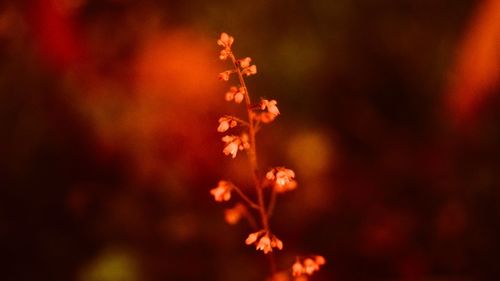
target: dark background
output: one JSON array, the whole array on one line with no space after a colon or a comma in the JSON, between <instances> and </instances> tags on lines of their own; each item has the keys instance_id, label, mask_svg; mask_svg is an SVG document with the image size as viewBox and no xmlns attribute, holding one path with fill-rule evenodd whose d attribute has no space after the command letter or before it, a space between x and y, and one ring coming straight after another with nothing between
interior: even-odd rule
<instances>
[{"instance_id":1,"label":"dark background","mask_svg":"<svg viewBox=\"0 0 500 281\"><path fill-rule=\"evenodd\" d=\"M235 53L252 57L260 72L247 80L255 101L260 96L277 99L281 113L276 122L259 132L258 145L261 168L283 165L295 169L300 188L279 198L272 226L286 246L277 256L281 270L292 265L295 255L316 253L324 255L328 263L311 279L347 281L380 280L419 280L434 281L499 280L499 264L500 129L499 70L500 6L493 1L449 0L414 0L222 1L45 0L22 1L7 0L0 3L0 253L0 280L70 280L93 281L176 280L263 280L268 268L262 254L243 244L250 230L244 223L231 227L224 222L223 213L232 204L216 204L208 192L222 178L248 183L248 166L244 155L232 160L222 154L221 136L216 131L218 116L238 110L223 100L227 85L215 79L228 65L218 60L217 38L224 30L235 37Z\"/></svg>"}]
</instances>

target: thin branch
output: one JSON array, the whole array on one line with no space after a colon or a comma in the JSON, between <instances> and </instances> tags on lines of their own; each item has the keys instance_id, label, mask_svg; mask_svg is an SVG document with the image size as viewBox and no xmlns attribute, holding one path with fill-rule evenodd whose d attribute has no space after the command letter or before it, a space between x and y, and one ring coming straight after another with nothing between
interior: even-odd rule
<instances>
[{"instance_id":1,"label":"thin branch","mask_svg":"<svg viewBox=\"0 0 500 281\"><path fill-rule=\"evenodd\" d=\"M251 207L255 209L260 210L260 206L254 202L240 190L237 186L233 185L233 188L247 204Z\"/></svg>"},{"instance_id":2,"label":"thin branch","mask_svg":"<svg viewBox=\"0 0 500 281\"><path fill-rule=\"evenodd\" d=\"M241 125L249 126L249 123L248 122L234 116L226 115L225 117L229 118L238 122L239 123L243 124Z\"/></svg>"},{"instance_id":3,"label":"thin branch","mask_svg":"<svg viewBox=\"0 0 500 281\"><path fill-rule=\"evenodd\" d=\"M273 213L276 201L277 193L275 188L274 187L270 187L272 188L271 196L268 208L268 216L271 217Z\"/></svg>"},{"instance_id":4,"label":"thin branch","mask_svg":"<svg viewBox=\"0 0 500 281\"><path fill-rule=\"evenodd\" d=\"M256 230L260 229L259 228L257 224L256 221L251 213L247 210L245 210L244 215L252 229Z\"/></svg>"},{"instance_id":5,"label":"thin branch","mask_svg":"<svg viewBox=\"0 0 500 281\"><path fill-rule=\"evenodd\" d=\"M275 257L273 252L270 252L268 256L271 272L271 279L269 280L273 281L276 280L275 277L277 271Z\"/></svg>"},{"instance_id":6,"label":"thin branch","mask_svg":"<svg viewBox=\"0 0 500 281\"><path fill-rule=\"evenodd\" d=\"M260 121L256 121L255 128L255 133L259 132L261 128Z\"/></svg>"}]
</instances>

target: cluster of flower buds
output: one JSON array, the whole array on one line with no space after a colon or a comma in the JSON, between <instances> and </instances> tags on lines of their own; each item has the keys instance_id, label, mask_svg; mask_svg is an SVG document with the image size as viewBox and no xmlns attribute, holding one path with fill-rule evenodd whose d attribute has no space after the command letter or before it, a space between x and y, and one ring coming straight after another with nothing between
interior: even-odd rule
<instances>
[{"instance_id":1,"label":"cluster of flower buds","mask_svg":"<svg viewBox=\"0 0 500 281\"><path fill-rule=\"evenodd\" d=\"M238 88L234 86L231 86L227 93L226 91L225 99L226 101L230 101L234 100L238 104L242 102L244 98L245 93L245 89L242 87Z\"/></svg>"},{"instance_id":2,"label":"cluster of flower buds","mask_svg":"<svg viewBox=\"0 0 500 281\"><path fill-rule=\"evenodd\" d=\"M220 73L218 77L220 80L227 81L229 80L231 74L239 72L243 75L249 76L257 73L257 69L256 65L251 65L251 57L244 57L246 58L236 60L236 59L232 53L231 47L234 41L234 38L226 33L222 33L220 37L217 41L217 44L224 48L220 52L219 58L222 60L227 60L225 59L231 58L236 65L237 69L231 70L227 70Z\"/></svg>"},{"instance_id":3,"label":"cluster of flower buds","mask_svg":"<svg viewBox=\"0 0 500 281\"><path fill-rule=\"evenodd\" d=\"M269 233L269 231L261 230L260 231L249 234L245 242L247 245L254 244L256 245L256 250L261 250L266 254L270 252L272 252L272 248L276 248L280 250L283 248L283 244L281 240L279 239L274 235Z\"/></svg>"},{"instance_id":4,"label":"cluster of flower buds","mask_svg":"<svg viewBox=\"0 0 500 281\"><path fill-rule=\"evenodd\" d=\"M233 117L229 116L225 116L220 118L219 117L218 123L219 121L219 125L217 129L218 132L224 132L233 127L237 126L237 122Z\"/></svg>"},{"instance_id":5,"label":"cluster of flower buds","mask_svg":"<svg viewBox=\"0 0 500 281\"><path fill-rule=\"evenodd\" d=\"M234 38L226 33L222 33L220 37L217 42L218 45L224 48L225 49L221 50L219 57L222 60L226 60L229 56L231 53L231 47L234 41Z\"/></svg>"},{"instance_id":6,"label":"cluster of flower buds","mask_svg":"<svg viewBox=\"0 0 500 281\"><path fill-rule=\"evenodd\" d=\"M295 277L307 274L308 275L312 275L314 272L319 270L321 266L325 264L326 262L324 257L319 255L308 257L302 260L298 257L292 267L292 273Z\"/></svg>"},{"instance_id":7,"label":"cluster of flower buds","mask_svg":"<svg viewBox=\"0 0 500 281\"><path fill-rule=\"evenodd\" d=\"M211 190L210 192L214 197L215 201L221 202L230 200L231 196L231 191L233 187L232 183L227 181L221 180L220 182L219 180L217 187Z\"/></svg>"},{"instance_id":8,"label":"cluster of flower buds","mask_svg":"<svg viewBox=\"0 0 500 281\"><path fill-rule=\"evenodd\" d=\"M222 138L222 140L225 144L223 151L224 155L231 155L233 159L234 158L236 157L238 151L240 150L249 149L250 145L248 141L248 135L244 133L241 136L227 135Z\"/></svg>"},{"instance_id":9,"label":"cluster of flower buds","mask_svg":"<svg viewBox=\"0 0 500 281\"><path fill-rule=\"evenodd\" d=\"M234 38L226 33L222 33L220 37L217 41L217 44L223 48L220 53L219 58L222 60L226 60L227 58L231 58L235 65L235 69L227 70L219 73L219 79L227 82L230 78L231 74L238 73L239 76L244 75L249 76L257 73L257 69L255 65L250 65L251 61L251 57L247 57L237 60L232 53L231 48L234 41ZM226 155L230 155L235 158L239 150L249 149L250 145L248 139L248 135L243 133L239 136L229 135L223 136L222 141L226 144L222 152ZM240 85L240 87L232 86L230 87L225 96L226 101L233 101L238 104L242 102L247 94L244 85ZM229 129L237 126L239 119L229 116L224 116L219 119L219 125L217 129L218 132L225 132ZM277 108L274 109L276 113Z\"/></svg>"},{"instance_id":10,"label":"cluster of flower buds","mask_svg":"<svg viewBox=\"0 0 500 281\"><path fill-rule=\"evenodd\" d=\"M271 100L271 101L264 99L262 99L260 105L262 110L266 110L271 114L276 116L280 114L280 113L276 105L277 105L277 101L275 100Z\"/></svg>"},{"instance_id":11,"label":"cluster of flower buds","mask_svg":"<svg viewBox=\"0 0 500 281\"><path fill-rule=\"evenodd\" d=\"M295 172L293 170L282 167L277 167L272 169L266 173L266 179L272 183L274 188L278 193L282 193L288 191L294 190L297 186L297 182L294 180L295 176Z\"/></svg>"},{"instance_id":12,"label":"cluster of flower buds","mask_svg":"<svg viewBox=\"0 0 500 281\"><path fill-rule=\"evenodd\" d=\"M277 106L277 102L278 101L274 100L261 99L261 101L259 105L258 104L258 109L260 109L260 112L254 112L253 117L256 121L259 121L263 123L269 123L275 120L276 117L280 114L279 110Z\"/></svg>"},{"instance_id":13,"label":"cluster of flower buds","mask_svg":"<svg viewBox=\"0 0 500 281\"><path fill-rule=\"evenodd\" d=\"M247 76L253 75L257 73L257 69L256 65L250 65L251 61L251 59L250 57L246 57L246 58L238 60L237 63L237 64L241 69L242 74L246 75Z\"/></svg>"}]
</instances>

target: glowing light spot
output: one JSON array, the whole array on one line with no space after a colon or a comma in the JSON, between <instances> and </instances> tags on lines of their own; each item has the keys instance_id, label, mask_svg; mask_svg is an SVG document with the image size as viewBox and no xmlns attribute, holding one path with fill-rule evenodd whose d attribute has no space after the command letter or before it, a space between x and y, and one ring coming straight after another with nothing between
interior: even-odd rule
<instances>
[{"instance_id":1,"label":"glowing light spot","mask_svg":"<svg viewBox=\"0 0 500 281\"><path fill-rule=\"evenodd\" d=\"M325 134L318 132L303 132L291 138L288 150L288 155L301 176L305 177L310 176L315 176L320 174L329 168L333 164L333 147L331 142Z\"/></svg>"},{"instance_id":2,"label":"glowing light spot","mask_svg":"<svg viewBox=\"0 0 500 281\"><path fill-rule=\"evenodd\" d=\"M133 255L122 249L109 249L106 250L83 269L79 279L81 281L134 281L141 280L137 263Z\"/></svg>"}]
</instances>

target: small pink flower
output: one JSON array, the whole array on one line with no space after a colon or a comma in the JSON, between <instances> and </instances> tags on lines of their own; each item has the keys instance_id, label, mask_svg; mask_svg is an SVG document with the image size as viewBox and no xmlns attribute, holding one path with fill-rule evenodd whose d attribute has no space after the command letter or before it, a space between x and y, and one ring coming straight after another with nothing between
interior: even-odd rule
<instances>
[{"instance_id":1,"label":"small pink flower","mask_svg":"<svg viewBox=\"0 0 500 281\"><path fill-rule=\"evenodd\" d=\"M225 212L225 219L227 223L233 225L237 223L238 223L242 216L244 216L246 212L247 211L245 206L243 204L239 203L238 203L232 208L226 209Z\"/></svg>"},{"instance_id":2,"label":"small pink flower","mask_svg":"<svg viewBox=\"0 0 500 281\"><path fill-rule=\"evenodd\" d=\"M319 255L318 255L316 256L315 257L315 262L319 265L324 265L326 262L325 258L323 256Z\"/></svg>"},{"instance_id":3,"label":"small pink flower","mask_svg":"<svg viewBox=\"0 0 500 281\"><path fill-rule=\"evenodd\" d=\"M281 240L280 240L275 236L266 231L262 230L254 233L251 233L247 238L245 242L248 245L255 243L256 243L256 250L261 250L266 254L270 252L272 252L272 248L276 248L280 250L283 248L283 244Z\"/></svg>"},{"instance_id":4,"label":"small pink flower","mask_svg":"<svg viewBox=\"0 0 500 281\"><path fill-rule=\"evenodd\" d=\"M271 242L271 241L268 235L267 234L261 238L260 239L258 243L257 242L256 250L261 250L266 254L272 251Z\"/></svg>"},{"instance_id":5,"label":"small pink flower","mask_svg":"<svg viewBox=\"0 0 500 281\"><path fill-rule=\"evenodd\" d=\"M274 187L276 191L276 192L281 193L288 192L286 191L291 191L297 188L297 181L293 180L289 182L282 186L278 185L275 185Z\"/></svg>"},{"instance_id":6,"label":"small pink flower","mask_svg":"<svg viewBox=\"0 0 500 281\"><path fill-rule=\"evenodd\" d=\"M279 185L285 185L285 184L290 182L295 176L295 174L293 170L280 167L278 168L276 168L276 183Z\"/></svg>"},{"instance_id":7,"label":"small pink flower","mask_svg":"<svg viewBox=\"0 0 500 281\"><path fill-rule=\"evenodd\" d=\"M236 103L240 103L242 102L244 98L244 94L245 90L243 87L240 87L239 89L234 86L231 86L228 92L226 92L225 99L226 101L230 101L234 100Z\"/></svg>"},{"instance_id":8,"label":"small pink flower","mask_svg":"<svg viewBox=\"0 0 500 281\"><path fill-rule=\"evenodd\" d=\"M246 134L242 134L241 136L227 135L222 138L222 141L226 143L226 147L222 150L225 155L231 155L233 159L234 158L236 157L238 150L250 149L250 145L248 141L248 135Z\"/></svg>"},{"instance_id":9,"label":"small pink flower","mask_svg":"<svg viewBox=\"0 0 500 281\"><path fill-rule=\"evenodd\" d=\"M218 132L224 132L228 130L230 128L237 126L237 122L233 119L230 117L222 117L218 120L219 124L219 125L217 129Z\"/></svg>"},{"instance_id":10,"label":"small pink flower","mask_svg":"<svg viewBox=\"0 0 500 281\"><path fill-rule=\"evenodd\" d=\"M301 262L298 259L292 266L292 275L295 277L302 275L305 271L303 266Z\"/></svg>"},{"instance_id":11,"label":"small pink flower","mask_svg":"<svg viewBox=\"0 0 500 281\"><path fill-rule=\"evenodd\" d=\"M222 33L221 33L220 37L217 41L217 44L221 46L226 48L230 48L234 41L234 38L226 33L224 32Z\"/></svg>"},{"instance_id":12,"label":"small pink flower","mask_svg":"<svg viewBox=\"0 0 500 281\"><path fill-rule=\"evenodd\" d=\"M277 104L276 100L272 100L270 101L266 99L261 99L259 106L262 111L263 112L256 112L254 116L254 119L263 123L269 123L273 121L280 113L278 107L276 106Z\"/></svg>"},{"instance_id":13,"label":"small pink flower","mask_svg":"<svg viewBox=\"0 0 500 281\"><path fill-rule=\"evenodd\" d=\"M238 90L235 86L231 86L228 91L227 93L226 91L225 99L226 101L230 101L233 100L235 95L238 91Z\"/></svg>"},{"instance_id":14,"label":"small pink flower","mask_svg":"<svg viewBox=\"0 0 500 281\"><path fill-rule=\"evenodd\" d=\"M252 66L247 67L242 70L242 74L248 76L253 75L257 73L257 69L256 65L250 65Z\"/></svg>"},{"instance_id":15,"label":"small pink flower","mask_svg":"<svg viewBox=\"0 0 500 281\"><path fill-rule=\"evenodd\" d=\"M270 101L266 99L262 99L260 105L262 110L268 110L266 111L276 116L280 114L280 113L276 105L277 105L277 101L276 100L272 100Z\"/></svg>"},{"instance_id":16,"label":"small pink flower","mask_svg":"<svg viewBox=\"0 0 500 281\"><path fill-rule=\"evenodd\" d=\"M221 121L222 117L220 120L219 118L219 125L217 129L218 132L224 132L228 130L229 128L229 122L225 121Z\"/></svg>"},{"instance_id":17,"label":"small pink flower","mask_svg":"<svg viewBox=\"0 0 500 281\"><path fill-rule=\"evenodd\" d=\"M232 183L231 185L231 183L227 181L222 180L218 182L218 186L210 191L210 192L214 197L215 201L219 202L226 201L230 200L231 196Z\"/></svg>"},{"instance_id":18,"label":"small pink flower","mask_svg":"<svg viewBox=\"0 0 500 281\"><path fill-rule=\"evenodd\" d=\"M300 276L304 274L311 275L316 271L318 271L322 265L326 263L324 257L320 256L313 256L306 258L301 263L298 257L296 261L292 266L292 273L294 277Z\"/></svg>"},{"instance_id":19,"label":"small pink flower","mask_svg":"<svg viewBox=\"0 0 500 281\"><path fill-rule=\"evenodd\" d=\"M245 90L243 87L240 87L239 91L236 93L235 93L234 97L234 101L239 104L240 103L242 102L244 98L244 94Z\"/></svg>"},{"instance_id":20,"label":"small pink flower","mask_svg":"<svg viewBox=\"0 0 500 281\"><path fill-rule=\"evenodd\" d=\"M240 67L244 69L250 66L251 59L250 57L246 57L246 58L238 60L238 63Z\"/></svg>"},{"instance_id":21,"label":"small pink flower","mask_svg":"<svg viewBox=\"0 0 500 281\"><path fill-rule=\"evenodd\" d=\"M219 72L218 79L224 81L228 81L232 72L231 70L226 70L228 71L224 71L220 73Z\"/></svg>"},{"instance_id":22,"label":"small pink flower","mask_svg":"<svg viewBox=\"0 0 500 281\"><path fill-rule=\"evenodd\" d=\"M282 167L277 167L272 169L266 173L266 179L274 183L274 187L277 192L281 193L295 189L297 186L297 182L293 179L295 178L295 174L293 170Z\"/></svg>"},{"instance_id":23,"label":"small pink flower","mask_svg":"<svg viewBox=\"0 0 500 281\"><path fill-rule=\"evenodd\" d=\"M226 143L226 145L223 150L223 153L226 155L231 155L233 159L234 158L236 157L238 151L240 140L235 136L231 136L227 135L222 138L222 141Z\"/></svg>"},{"instance_id":24,"label":"small pink flower","mask_svg":"<svg viewBox=\"0 0 500 281\"><path fill-rule=\"evenodd\" d=\"M271 243L271 247L276 248L280 250L284 249L283 248L283 242L275 236L273 235L272 234Z\"/></svg>"},{"instance_id":25,"label":"small pink flower","mask_svg":"<svg viewBox=\"0 0 500 281\"><path fill-rule=\"evenodd\" d=\"M237 64L240 66L242 74L248 76L253 75L257 73L257 69L256 65L250 65L252 59L250 57L246 57L242 59L238 59Z\"/></svg>"},{"instance_id":26,"label":"small pink flower","mask_svg":"<svg viewBox=\"0 0 500 281\"><path fill-rule=\"evenodd\" d=\"M303 265L304 263L305 273L307 273L308 275L312 275L314 272L315 271L319 270L319 266L315 261L310 258L308 258L304 260Z\"/></svg>"},{"instance_id":27,"label":"small pink flower","mask_svg":"<svg viewBox=\"0 0 500 281\"><path fill-rule=\"evenodd\" d=\"M273 114L269 112L265 111L255 116L256 118L254 119L261 121L262 123L266 123L266 124L271 122L275 120L277 116L278 115Z\"/></svg>"},{"instance_id":28,"label":"small pink flower","mask_svg":"<svg viewBox=\"0 0 500 281\"><path fill-rule=\"evenodd\" d=\"M246 238L245 243L248 245L252 244L257 241L257 240L259 237L264 231L262 230L260 231L249 234L250 235Z\"/></svg>"},{"instance_id":29,"label":"small pink flower","mask_svg":"<svg viewBox=\"0 0 500 281\"><path fill-rule=\"evenodd\" d=\"M266 173L266 178L271 181L274 181L275 179L275 169L272 169Z\"/></svg>"},{"instance_id":30,"label":"small pink flower","mask_svg":"<svg viewBox=\"0 0 500 281\"><path fill-rule=\"evenodd\" d=\"M229 57L230 53L231 53L229 49L224 49L220 51L219 59L221 60L225 60Z\"/></svg>"}]
</instances>

